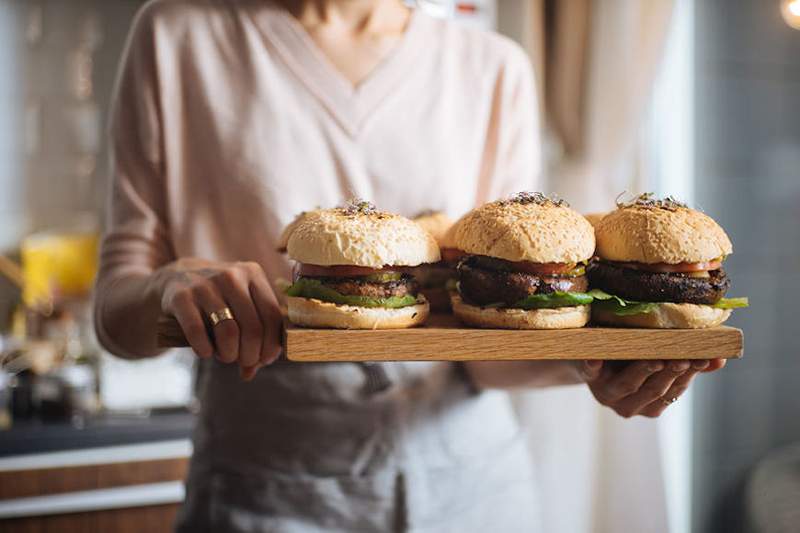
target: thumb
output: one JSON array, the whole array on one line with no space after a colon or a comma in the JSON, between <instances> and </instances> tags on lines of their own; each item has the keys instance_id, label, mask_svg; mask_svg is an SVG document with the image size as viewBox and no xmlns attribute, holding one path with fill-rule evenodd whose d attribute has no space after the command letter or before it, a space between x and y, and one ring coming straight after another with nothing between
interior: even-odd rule
<instances>
[{"instance_id":1,"label":"thumb","mask_svg":"<svg viewBox=\"0 0 800 533\"><path fill-rule=\"evenodd\" d=\"M598 378L602 370L603 362L598 360L588 360L582 362L580 366L580 371L581 375L585 381L590 382Z\"/></svg>"}]
</instances>

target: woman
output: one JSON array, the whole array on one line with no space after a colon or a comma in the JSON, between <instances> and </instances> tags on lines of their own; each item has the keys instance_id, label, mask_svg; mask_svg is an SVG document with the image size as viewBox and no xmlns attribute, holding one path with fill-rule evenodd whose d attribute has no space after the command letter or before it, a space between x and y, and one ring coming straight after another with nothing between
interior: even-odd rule
<instances>
[{"instance_id":1,"label":"woman","mask_svg":"<svg viewBox=\"0 0 800 533\"><path fill-rule=\"evenodd\" d=\"M535 527L536 509L526 452L505 394L481 389L521 386L536 387L586 382L598 400L624 415L657 416L705 365L640 361L617 373L599 363L540 362L452 364L448 363L294 364L279 359L280 318L275 280L289 276L290 266L274 249L279 230L298 212L316 205L331 206L354 194L371 199L382 208L410 215L425 208L457 214L498 196L535 187L540 162L537 111L529 62L521 50L506 39L433 19L394 0L165 0L148 3L135 23L117 89L112 127L115 169L109 230L103 245L96 309L98 335L108 350L125 357L157 356L154 332L159 314L174 314L206 369L201 387L202 409L179 531L529 531ZM215 325L215 346L206 335L202 319L227 307L235 317ZM376 373L386 386L372 387Z\"/></svg>"}]
</instances>

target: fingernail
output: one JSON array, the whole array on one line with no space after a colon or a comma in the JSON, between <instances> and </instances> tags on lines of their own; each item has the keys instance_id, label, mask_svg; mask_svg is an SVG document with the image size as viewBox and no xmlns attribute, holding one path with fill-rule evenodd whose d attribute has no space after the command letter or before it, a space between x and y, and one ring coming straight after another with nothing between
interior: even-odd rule
<instances>
[{"instance_id":1,"label":"fingernail","mask_svg":"<svg viewBox=\"0 0 800 533\"><path fill-rule=\"evenodd\" d=\"M664 366L663 363L659 362L652 362L648 364L647 369L652 372L657 372L663 370Z\"/></svg>"},{"instance_id":2,"label":"fingernail","mask_svg":"<svg viewBox=\"0 0 800 533\"><path fill-rule=\"evenodd\" d=\"M692 362L692 366L694 369L701 370L707 368L709 365L709 361L705 360L696 360Z\"/></svg>"},{"instance_id":3,"label":"fingernail","mask_svg":"<svg viewBox=\"0 0 800 533\"><path fill-rule=\"evenodd\" d=\"M592 361L586 361L585 364L587 370L595 370L601 367L602 365L602 361L590 360Z\"/></svg>"}]
</instances>

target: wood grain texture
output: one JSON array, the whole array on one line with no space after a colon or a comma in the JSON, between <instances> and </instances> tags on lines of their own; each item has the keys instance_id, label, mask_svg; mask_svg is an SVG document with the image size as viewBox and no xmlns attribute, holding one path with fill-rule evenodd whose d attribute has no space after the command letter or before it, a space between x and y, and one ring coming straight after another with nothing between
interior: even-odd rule
<instances>
[{"instance_id":1,"label":"wood grain texture","mask_svg":"<svg viewBox=\"0 0 800 533\"><path fill-rule=\"evenodd\" d=\"M49 495L169 481L181 481L186 478L188 467L188 459L184 458L154 460L55 468L0 472L0 500L27 497Z\"/></svg>"},{"instance_id":2,"label":"wood grain texture","mask_svg":"<svg viewBox=\"0 0 800 533\"><path fill-rule=\"evenodd\" d=\"M564 330L496 330L464 328L452 315L433 315L423 327L394 330L346 330L301 328L285 323L284 344L286 358L297 362L352 361L453 360L533 360L556 359L691 359L736 358L741 357L743 346L742 330L725 326L694 330L673 330L593 327ZM159 321L159 342L162 347L188 346L177 323L166 318Z\"/></svg>"},{"instance_id":3,"label":"wood grain texture","mask_svg":"<svg viewBox=\"0 0 800 533\"><path fill-rule=\"evenodd\" d=\"M181 481L186 478L188 467L188 458L169 459L55 468L5 472L0 472L0 500L77 492L168 481ZM179 505L175 504L159 505L20 518L0 520L0 532L39 533L132 532L165 533L173 531L173 526Z\"/></svg>"},{"instance_id":4,"label":"wood grain texture","mask_svg":"<svg viewBox=\"0 0 800 533\"><path fill-rule=\"evenodd\" d=\"M452 316L435 316L423 327L400 330L348 330L308 329L288 325L285 332L285 345L287 358L294 361L389 361L412 360L523 360L565 359L682 359L738 358L742 355L743 337L741 330L724 326L708 329L686 330L633 329L592 327L566 330L489 330L462 328Z\"/></svg>"},{"instance_id":5,"label":"wood grain texture","mask_svg":"<svg viewBox=\"0 0 800 533\"><path fill-rule=\"evenodd\" d=\"M177 503L164 505L76 513L36 517L29 517L6 520L0 520L0 532L5 533L168 533L173 532L176 516L180 507Z\"/></svg>"},{"instance_id":6,"label":"wood grain texture","mask_svg":"<svg viewBox=\"0 0 800 533\"><path fill-rule=\"evenodd\" d=\"M161 348L167 348L188 347L189 343L186 339L179 323L174 316L163 315L158 319L157 326L157 346ZM209 335L212 335L212 331L208 329Z\"/></svg>"}]
</instances>

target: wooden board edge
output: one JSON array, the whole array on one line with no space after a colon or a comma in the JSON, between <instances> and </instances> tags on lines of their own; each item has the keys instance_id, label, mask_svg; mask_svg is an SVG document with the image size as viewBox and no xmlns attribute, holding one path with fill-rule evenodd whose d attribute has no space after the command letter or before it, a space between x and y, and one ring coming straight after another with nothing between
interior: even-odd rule
<instances>
[{"instance_id":1,"label":"wooden board edge","mask_svg":"<svg viewBox=\"0 0 800 533\"><path fill-rule=\"evenodd\" d=\"M285 331L284 336L287 358L292 361L299 362L421 361L474 361L551 360L588 359L607 360L679 359L692 360L720 358L725 359L740 359L743 355L743 333L740 329L727 326L712 329L729 337L725 345L718 350L709 350L708 355L664 353L668 348L651 349L652 354L647 354L648 347L636 348L631 352L607 349L605 353L598 350L594 352L565 352L560 354L532 355L530 353L498 355L484 353L476 354L469 354L462 352L442 355L440 351L437 355L425 356L392 348L381 347L383 353L359 354L363 348L361 344L350 353L328 353L321 355L310 353L295 346L303 344L302 336L316 333L326 336L339 337L339 343L344 331L331 334L331 330L304 330L300 328L290 328ZM636 332L666 332L677 333L679 330L638 330L630 328L586 328L596 333L613 331L629 335ZM458 331L469 331L482 333L501 330L464 329ZM563 330L574 334L577 330ZM690 330L696 335L699 330ZM401 343L394 343L389 346L395 346Z\"/></svg>"}]
</instances>

